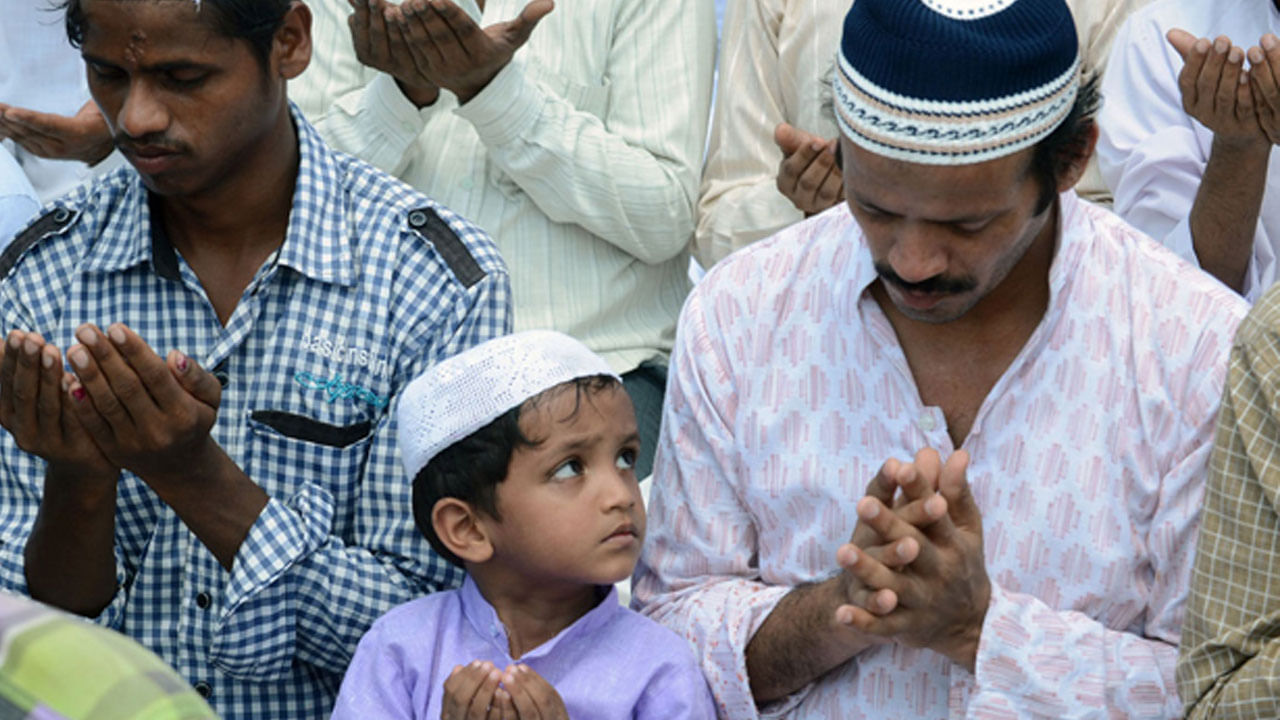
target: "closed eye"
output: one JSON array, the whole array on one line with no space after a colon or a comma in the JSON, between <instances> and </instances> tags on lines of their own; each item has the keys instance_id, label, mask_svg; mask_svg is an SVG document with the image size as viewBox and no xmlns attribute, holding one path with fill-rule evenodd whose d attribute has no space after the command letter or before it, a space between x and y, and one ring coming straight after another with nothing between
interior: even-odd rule
<instances>
[{"instance_id":1,"label":"closed eye","mask_svg":"<svg viewBox=\"0 0 1280 720\"><path fill-rule=\"evenodd\" d=\"M164 73L164 81L166 85L178 89L192 89L204 83L209 76L209 73L199 69L191 68L185 68L181 69L171 70Z\"/></svg>"},{"instance_id":2,"label":"closed eye","mask_svg":"<svg viewBox=\"0 0 1280 720\"><path fill-rule=\"evenodd\" d=\"M103 82L118 80L124 77L124 73L117 68L94 62L87 62L86 64L92 77L96 80Z\"/></svg>"},{"instance_id":3,"label":"closed eye","mask_svg":"<svg viewBox=\"0 0 1280 720\"><path fill-rule=\"evenodd\" d=\"M953 223L951 227L963 234L976 234L980 232L990 224L990 220L986 219L983 220L959 223Z\"/></svg>"}]
</instances>

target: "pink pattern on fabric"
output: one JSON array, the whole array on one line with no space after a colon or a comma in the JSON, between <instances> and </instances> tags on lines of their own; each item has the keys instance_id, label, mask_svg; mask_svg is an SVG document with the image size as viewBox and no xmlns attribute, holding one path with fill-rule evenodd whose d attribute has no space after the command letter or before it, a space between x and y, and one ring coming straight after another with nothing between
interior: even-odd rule
<instances>
[{"instance_id":1,"label":"pink pattern on fabric","mask_svg":"<svg viewBox=\"0 0 1280 720\"><path fill-rule=\"evenodd\" d=\"M766 716L859 718L1178 717L1174 667L1208 453L1232 335L1247 307L1237 296L1109 214L1068 194L1061 196L1061 238L1050 277L1051 301L1044 320L983 403L964 446L972 456L969 478L984 517L985 553L994 591L973 676L935 653L892 645L875 646L785 701L767 708ZM834 552L855 527L855 504L885 458L908 459L925 445L953 452L940 408L924 406L891 326L866 289L876 278L861 233L843 205L740 252L713 270L691 296L682 314L652 491L649 536L634 588L639 605L694 644L724 717L757 718L745 669L744 647L777 603L796 584L824 580L836 570Z\"/></svg>"}]
</instances>

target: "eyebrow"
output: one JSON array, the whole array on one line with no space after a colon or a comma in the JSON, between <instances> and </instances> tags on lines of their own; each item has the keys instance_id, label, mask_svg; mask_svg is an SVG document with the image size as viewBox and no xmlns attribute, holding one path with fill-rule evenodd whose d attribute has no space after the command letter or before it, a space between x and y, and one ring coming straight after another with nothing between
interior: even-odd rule
<instances>
[{"instance_id":1,"label":"eyebrow","mask_svg":"<svg viewBox=\"0 0 1280 720\"><path fill-rule=\"evenodd\" d=\"M556 454L568 451L576 451L599 442L602 438L602 434L591 434L593 435L584 436L567 443L555 445L554 447L548 447L547 452ZM624 438L620 444L640 443L640 436L638 431L630 434Z\"/></svg>"},{"instance_id":2,"label":"eyebrow","mask_svg":"<svg viewBox=\"0 0 1280 720\"><path fill-rule=\"evenodd\" d=\"M1006 211L1001 209L985 213L943 219L929 218L927 222L946 225L955 225L987 221L1002 214ZM894 212L880 207L874 203L854 194L853 199L856 203L871 211L894 217L902 217L901 213Z\"/></svg>"},{"instance_id":3,"label":"eyebrow","mask_svg":"<svg viewBox=\"0 0 1280 720\"><path fill-rule=\"evenodd\" d=\"M188 70L198 70L210 72L216 69L215 66L188 60L177 60L140 66L141 72L152 73L161 73ZM87 62L115 69L122 69L118 65L99 57L82 53L82 59Z\"/></svg>"}]
</instances>

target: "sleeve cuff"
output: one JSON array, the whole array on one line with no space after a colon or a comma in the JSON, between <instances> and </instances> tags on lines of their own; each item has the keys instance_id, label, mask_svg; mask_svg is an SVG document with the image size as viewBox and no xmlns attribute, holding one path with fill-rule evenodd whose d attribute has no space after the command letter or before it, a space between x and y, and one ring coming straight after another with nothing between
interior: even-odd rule
<instances>
[{"instance_id":1,"label":"sleeve cuff","mask_svg":"<svg viewBox=\"0 0 1280 720\"><path fill-rule=\"evenodd\" d=\"M781 699L773 701L762 706L757 705L751 692L750 681L746 665L746 649L751 640L784 597L791 592L793 588L781 586L765 586L751 591L740 610L735 610L733 614L746 620L745 634L732 638L728 644L735 648L732 659L719 656L714 645L708 643L709 663L722 668L733 667L732 673L721 672L717 674L722 678L736 678L738 682L731 687L713 688L719 702L729 708L729 715L748 717L745 711L749 710L761 718L781 718L792 712L808 697L817 682L810 683Z\"/></svg>"},{"instance_id":2,"label":"sleeve cuff","mask_svg":"<svg viewBox=\"0 0 1280 720\"><path fill-rule=\"evenodd\" d=\"M974 690L994 687L1003 690L1012 689L1016 677L1022 674L1010 663L1009 650L1030 644L1030 634L1023 628L1018 613L1018 605L996 582L992 581L990 601L983 625L975 660L972 681L976 686ZM960 672L957 676L964 676L968 673Z\"/></svg>"},{"instance_id":3,"label":"sleeve cuff","mask_svg":"<svg viewBox=\"0 0 1280 720\"><path fill-rule=\"evenodd\" d=\"M429 112L432 108L419 109L403 94L393 77L385 73L378 73L366 88L365 92L353 97L364 105L365 113L360 113L358 107L345 108L353 117L365 117L382 127L382 131L388 137L397 139L407 144L417 138L425 126L424 113Z\"/></svg>"},{"instance_id":4,"label":"sleeve cuff","mask_svg":"<svg viewBox=\"0 0 1280 720\"><path fill-rule=\"evenodd\" d=\"M769 720L785 717L798 708L813 690L815 683L810 683L782 699L769 703L759 709L759 717L763 720Z\"/></svg>"},{"instance_id":5,"label":"sleeve cuff","mask_svg":"<svg viewBox=\"0 0 1280 720\"><path fill-rule=\"evenodd\" d=\"M1184 259L1197 267L1201 266L1198 257L1195 252L1190 226L1190 220L1189 216L1179 221L1164 239L1162 244Z\"/></svg>"},{"instance_id":6,"label":"sleeve cuff","mask_svg":"<svg viewBox=\"0 0 1280 720\"><path fill-rule=\"evenodd\" d=\"M234 560L227 586L226 615L230 615L247 600L273 584L295 563L321 546L327 539L333 516L333 499L327 492L307 483L300 492L286 503L274 498L270 499L248 533Z\"/></svg>"},{"instance_id":7,"label":"sleeve cuff","mask_svg":"<svg viewBox=\"0 0 1280 720\"><path fill-rule=\"evenodd\" d=\"M108 605L91 621L95 623L121 632L123 626L124 612L128 596L124 590L125 584L129 581L124 568L124 557L118 545L114 549L116 573L116 591Z\"/></svg>"},{"instance_id":8,"label":"sleeve cuff","mask_svg":"<svg viewBox=\"0 0 1280 720\"><path fill-rule=\"evenodd\" d=\"M531 131L539 115L542 98L542 88L529 80L522 61L513 59L490 81L488 85L468 102L457 107L454 112L464 119L472 123L483 142L489 146L506 144L526 135Z\"/></svg>"}]
</instances>

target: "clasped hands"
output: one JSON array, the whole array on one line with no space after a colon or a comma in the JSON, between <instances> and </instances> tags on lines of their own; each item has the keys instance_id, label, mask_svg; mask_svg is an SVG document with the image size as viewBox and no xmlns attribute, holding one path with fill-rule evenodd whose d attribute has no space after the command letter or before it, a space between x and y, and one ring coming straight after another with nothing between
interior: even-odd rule
<instances>
[{"instance_id":1,"label":"clasped hands","mask_svg":"<svg viewBox=\"0 0 1280 720\"><path fill-rule=\"evenodd\" d=\"M67 373L61 351L37 333L12 330L0 351L0 424L14 437L19 448L76 477L114 484L121 468L132 471L159 491L168 483L181 482L191 469L210 459L209 452L217 448L210 434L220 402L221 388L218 380L176 349L162 359L137 334L122 324L111 325L106 332L89 323L76 330L77 343L66 351L71 371Z\"/></svg>"},{"instance_id":2,"label":"clasped hands","mask_svg":"<svg viewBox=\"0 0 1280 720\"><path fill-rule=\"evenodd\" d=\"M474 661L466 666L456 666L445 681L441 715L442 720L568 720L568 714L562 699L552 685L525 664L512 665L501 671L490 662Z\"/></svg>"},{"instance_id":3,"label":"clasped hands","mask_svg":"<svg viewBox=\"0 0 1280 720\"><path fill-rule=\"evenodd\" d=\"M964 450L953 453L943 465L936 451L925 448L909 464L890 459L868 487L867 494L857 505L859 520L850 542L837 549L837 561L842 570L838 578L842 602L835 611L835 621L878 639L936 651L972 672L991 592L983 551L981 517L966 479L968 456Z\"/></svg>"},{"instance_id":4,"label":"clasped hands","mask_svg":"<svg viewBox=\"0 0 1280 720\"><path fill-rule=\"evenodd\" d=\"M1177 78L1184 111L1214 132L1215 141L1237 146L1250 146L1263 150L1280 143L1280 39L1269 33L1263 36L1258 45L1247 49L1233 45L1229 38L1221 36L1213 40L1195 37L1179 28L1168 32L1168 40L1185 62Z\"/></svg>"},{"instance_id":5,"label":"clasped hands","mask_svg":"<svg viewBox=\"0 0 1280 720\"><path fill-rule=\"evenodd\" d=\"M482 28L451 0L408 0L397 6L383 0L347 0L354 10L348 21L357 57L364 64L387 73L396 79L406 96L419 107L434 103L441 88L454 92L460 103L466 103L483 89L510 61L515 52L526 43L535 26L554 8L553 0L531 0L516 18Z\"/></svg>"}]
</instances>

